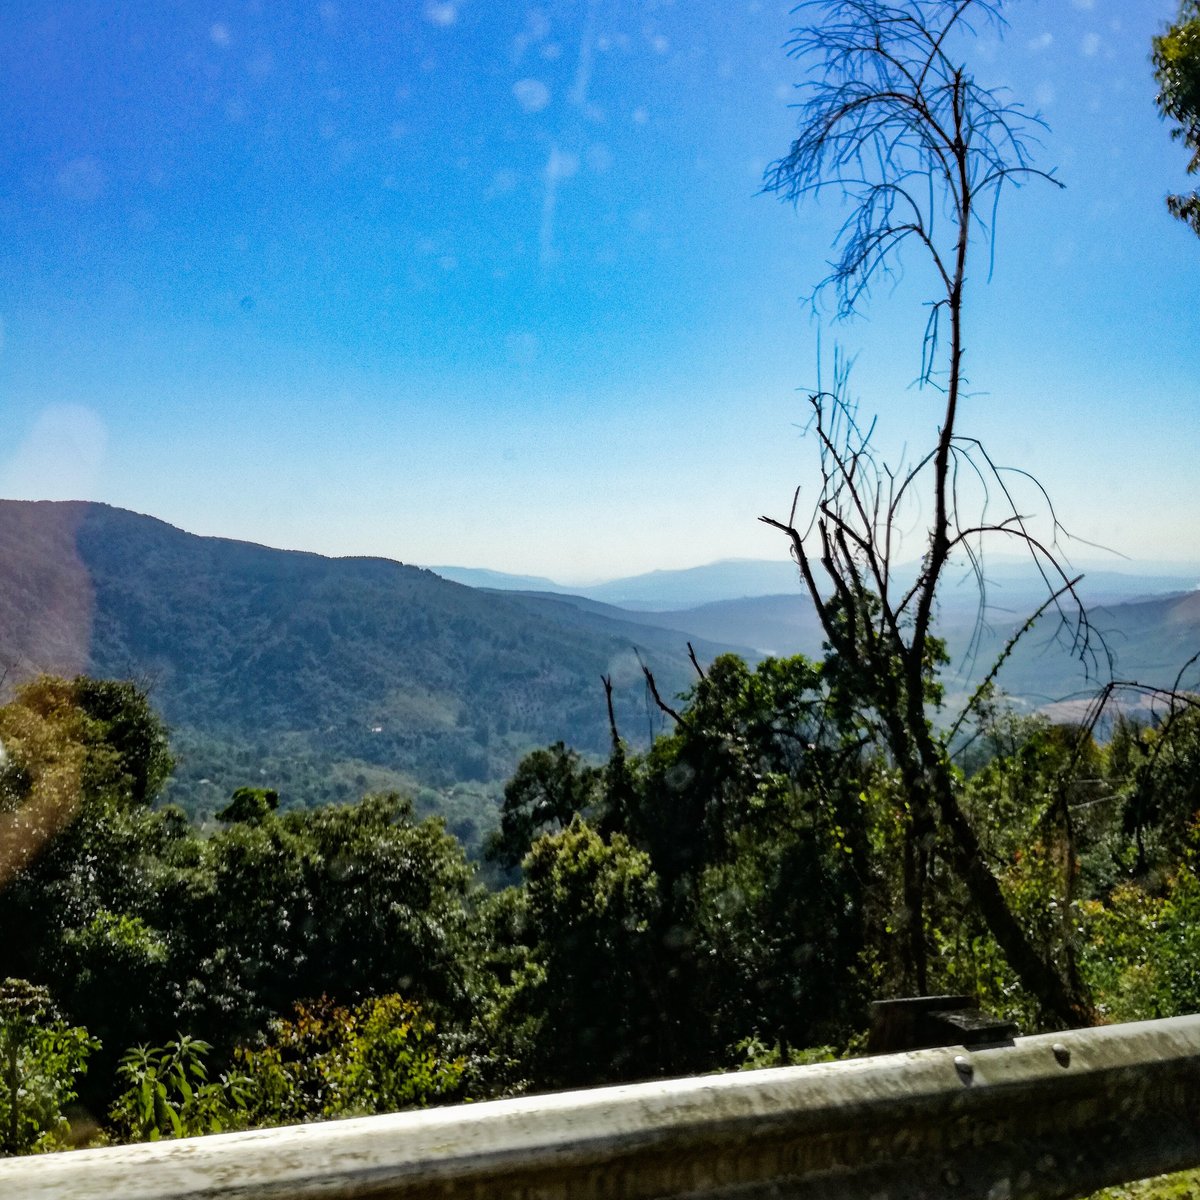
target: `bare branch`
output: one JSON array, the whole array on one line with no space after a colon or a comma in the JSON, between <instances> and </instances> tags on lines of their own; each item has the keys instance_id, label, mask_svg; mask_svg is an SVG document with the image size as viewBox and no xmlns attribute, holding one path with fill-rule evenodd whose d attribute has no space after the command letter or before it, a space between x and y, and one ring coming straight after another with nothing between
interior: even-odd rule
<instances>
[{"instance_id":1,"label":"bare branch","mask_svg":"<svg viewBox=\"0 0 1200 1200\"><path fill-rule=\"evenodd\" d=\"M613 688L611 676L604 674L601 678L605 693L608 719L613 750L618 750L621 741L615 717L613 698Z\"/></svg>"},{"instance_id":2,"label":"bare branch","mask_svg":"<svg viewBox=\"0 0 1200 1200\"><path fill-rule=\"evenodd\" d=\"M654 676L635 648L635 653L646 681L647 686L654 701L659 710L673 719L678 725L684 721L681 715L664 701L659 692Z\"/></svg>"},{"instance_id":3,"label":"bare branch","mask_svg":"<svg viewBox=\"0 0 1200 1200\"><path fill-rule=\"evenodd\" d=\"M987 674L974 691L966 706L962 709L947 734L947 743L951 743L964 723L977 707L994 682L999 672L1012 653L1020 639L1031 630L1041 616L1065 594L1073 589L1081 580L1083 576L1077 576L1043 602L1039 607L1008 640Z\"/></svg>"}]
</instances>

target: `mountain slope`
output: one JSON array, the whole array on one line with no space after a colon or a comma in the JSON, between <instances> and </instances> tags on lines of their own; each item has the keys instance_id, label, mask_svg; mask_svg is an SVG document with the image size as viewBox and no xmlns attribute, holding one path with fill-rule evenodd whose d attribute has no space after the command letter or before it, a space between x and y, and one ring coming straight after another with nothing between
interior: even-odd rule
<instances>
[{"instance_id":1,"label":"mountain slope","mask_svg":"<svg viewBox=\"0 0 1200 1200\"><path fill-rule=\"evenodd\" d=\"M1133 602L1095 607L1089 617L1113 657L1113 677L1161 688L1178 685L1185 689L1200 690L1200 666L1184 667L1200 650L1200 591L1192 591ZM1074 696L1089 696L1096 691L1095 678L1089 679L1082 666L1052 640L1058 631L1050 618L1044 618L1018 647L1000 675L1001 687L1035 707ZM1063 717L1072 715L1067 709L1050 709ZM1107 670L1101 651L1100 670Z\"/></svg>"},{"instance_id":2,"label":"mountain slope","mask_svg":"<svg viewBox=\"0 0 1200 1200\"><path fill-rule=\"evenodd\" d=\"M610 741L601 675L614 678L618 722L629 736L648 728L639 654L656 673L665 694L685 689L693 677L683 634L625 623L551 601L511 598L450 583L425 570L379 559L334 559L184 533L160 521L100 505L0 502L0 654L18 679L40 670L140 678L151 682L154 701L175 731L181 759L174 795L194 808L215 808L234 786L255 781L280 786L287 800L307 802L349 795L363 787L410 781L434 788L502 780L528 748L560 739L601 754ZM696 651L710 658L719 647L703 645Z\"/></svg>"},{"instance_id":3,"label":"mountain slope","mask_svg":"<svg viewBox=\"0 0 1200 1200\"><path fill-rule=\"evenodd\" d=\"M710 642L732 647L745 647L740 652L752 658L770 655L781 656L803 653L811 657L820 657L824 636L811 602L798 589L787 594L756 596L711 602L693 607L660 611L622 608L581 596L515 592L506 594L569 604L585 612L641 626L679 632L681 638Z\"/></svg>"}]
</instances>

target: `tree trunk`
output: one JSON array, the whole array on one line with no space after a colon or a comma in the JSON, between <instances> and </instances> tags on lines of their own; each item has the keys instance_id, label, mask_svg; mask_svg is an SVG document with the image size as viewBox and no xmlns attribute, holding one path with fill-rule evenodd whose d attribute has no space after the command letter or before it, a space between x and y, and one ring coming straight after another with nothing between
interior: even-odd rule
<instances>
[{"instance_id":1,"label":"tree trunk","mask_svg":"<svg viewBox=\"0 0 1200 1200\"><path fill-rule=\"evenodd\" d=\"M986 860L975 832L954 795L948 768L926 727L919 733L917 750L937 764L926 776L933 785L934 797L943 825L950 837L951 865L966 888L986 924L1024 988L1033 996L1044 1013L1064 1027L1086 1026L1096 1024L1097 1014L1076 980L1066 980L1055 966L1039 953L1016 918Z\"/></svg>"}]
</instances>

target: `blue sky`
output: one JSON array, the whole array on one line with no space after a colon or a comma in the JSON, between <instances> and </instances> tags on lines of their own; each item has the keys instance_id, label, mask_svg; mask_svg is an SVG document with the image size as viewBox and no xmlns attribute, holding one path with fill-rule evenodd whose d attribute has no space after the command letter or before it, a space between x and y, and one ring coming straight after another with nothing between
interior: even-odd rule
<instances>
[{"instance_id":1,"label":"blue sky","mask_svg":"<svg viewBox=\"0 0 1200 1200\"><path fill-rule=\"evenodd\" d=\"M455 562L578 580L784 550L755 517L784 511L809 459L798 429L821 342L856 354L855 388L891 448L922 445L936 420L936 398L913 389L923 314L914 280L875 297L865 320L834 327L814 321L804 298L825 267L836 210L790 207L758 192L763 168L788 147L801 68L783 52L794 20L779 3L571 1L526 8L464 0L393 3L54 4L13 0L0 53L6 119L0 126L0 392L8 433L0 452L0 495L25 498L91 498L154 514L190 530L336 554L378 554L413 562ZM1037 159L1068 186L1023 188L1001 208L993 281L980 258L971 279L967 361L975 389L963 429L983 435L999 456L1039 472L1077 533L1141 559L1199 560L1200 242L1166 215L1161 196L1184 185L1184 158L1154 111L1148 40L1174 11L1174 0L1016 0L1003 41L987 33L968 52L977 74L1042 111L1049 126Z\"/></svg>"}]
</instances>

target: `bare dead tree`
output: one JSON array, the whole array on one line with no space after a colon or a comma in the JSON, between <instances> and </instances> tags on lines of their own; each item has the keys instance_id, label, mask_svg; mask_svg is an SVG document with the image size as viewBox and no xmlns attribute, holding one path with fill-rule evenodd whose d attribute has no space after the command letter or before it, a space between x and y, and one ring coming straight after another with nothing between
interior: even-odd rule
<instances>
[{"instance_id":1,"label":"bare dead tree","mask_svg":"<svg viewBox=\"0 0 1200 1200\"><path fill-rule=\"evenodd\" d=\"M980 239L990 254L995 209L1004 190L1036 178L1056 182L1031 164L1030 147L1041 122L1003 94L980 86L954 55L971 22L1000 23L1000 0L807 0L798 10L817 19L797 33L789 49L810 71L799 108L799 132L787 155L769 167L764 187L794 202L818 198L831 189L849 206L829 273L813 295L832 291L839 317L857 313L876 282L897 272L901 248L917 251L933 279L918 378L943 396L941 418L927 451L895 467L882 460L848 393L848 370L836 361L832 386L812 394L809 431L817 450L818 494L801 520L798 490L788 519L761 518L785 534L825 633L831 694L884 744L902 779L910 810L903 862L908 951L916 989L926 991L925 887L934 845L943 851L1018 977L1048 1016L1064 1024L1089 1023L1095 1016L1069 954L1065 968L1049 959L1018 921L959 802L947 736L928 719L945 650L934 632L938 595L952 562L965 562L979 585L980 623L986 606L985 546L1000 541L1026 550L1047 585L1047 608L1058 613L1060 637L1093 668L1111 667L1057 546L1061 527L1044 490L1028 473L998 464L980 442L957 428L965 388L963 320L968 272ZM916 579L898 569L902 529L914 510L928 513ZM1049 511L1047 535L1019 502L1030 491Z\"/></svg>"},{"instance_id":2,"label":"bare dead tree","mask_svg":"<svg viewBox=\"0 0 1200 1200\"><path fill-rule=\"evenodd\" d=\"M612 747L614 751L618 750L622 744L615 716L613 694L613 685L611 675L602 675L601 680L605 694L608 720Z\"/></svg>"}]
</instances>

